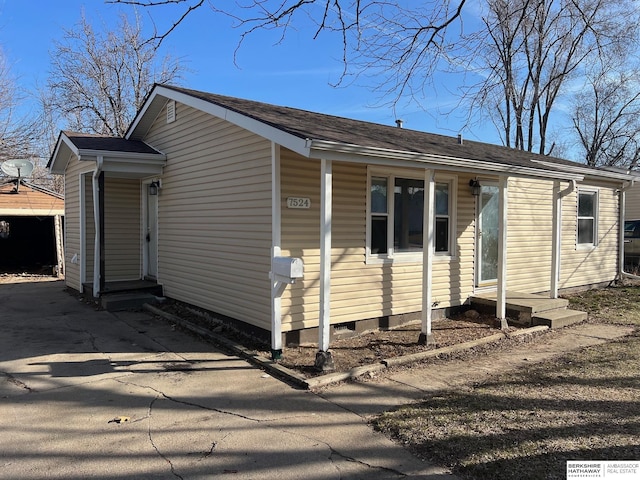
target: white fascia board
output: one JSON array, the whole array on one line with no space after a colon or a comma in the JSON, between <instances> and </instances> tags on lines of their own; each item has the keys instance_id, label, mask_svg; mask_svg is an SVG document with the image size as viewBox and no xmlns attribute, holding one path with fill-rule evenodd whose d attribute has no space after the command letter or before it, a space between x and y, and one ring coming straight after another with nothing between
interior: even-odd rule
<instances>
[{"instance_id":1,"label":"white fascia board","mask_svg":"<svg viewBox=\"0 0 640 480\"><path fill-rule=\"evenodd\" d=\"M127 174L142 178L147 176L158 175L162 174L163 165L157 164L142 164L138 163L110 162L106 161L103 165L102 171L106 173Z\"/></svg>"},{"instance_id":2,"label":"white fascia board","mask_svg":"<svg viewBox=\"0 0 640 480\"><path fill-rule=\"evenodd\" d=\"M56 174L64 174L67 165L73 155L78 156L78 150L68 137L62 132L57 142L53 153L51 157L52 161L48 166L50 172ZM66 160L62 160L63 157Z\"/></svg>"},{"instance_id":3,"label":"white fascia board","mask_svg":"<svg viewBox=\"0 0 640 480\"><path fill-rule=\"evenodd\" d=\"M131 128L127 138L132 134L144 113L156 96L161 96L175 101L220 118L293 151L304 156L309 156L309 151L306 140L300 138L260 121L199 98L161 86L157 86L141 111Z\"/></svg>"},{"instance_id":4,"label":"white fascia board","mask_svg":"<svg viewBox=\"0 0 640 480\"><path fill-rule=\"evenodd\" d=\"M619 172L605 169L593 169L576 165L564 165L566 164L559 165L544 160L532 159L533 162L546 166L552 166L555 168L561 168L569 172L580 174L584 177L590 177L603 178L611 180L626 181L631 181L638 178L638 176L632 173Z\"/></svg>"},{"instance_id":5,"label":"white fascia board","mask_svg":"<svg viewBox=\"0 0 640 480\"><path fill-rule=\"evenodd\" d=\"M64 209L46 209L33 209L11 208L6 209L0 209L0 215L7 216L31 216L52 217L56 215L64 215Z\"/></svg>"},{"instance_id":6,"label":"white fascia board","mask_svg":"<svg viewBox=\"0 0 640 480\"><path fill-rule=\"evenodd\" d=\"M454 157L383 149L315 140L309 140L307 143L310 148L310 158L321 158L376 165L389 165L413 168L419 167L432 169L492 174L504 174L517 177L551 179L571 181L582 181L584 176L576 173L562 172L555 170L511 165Z\"/></svg>"},{"instance_id":7,"label":"white fascia board","mask_svg":"<svg viewBox=\"0 0 640 480\"><path fill-rule=\"evenodd\" d=\"M154 162L152 163L166 162L166 155L159 153L141 153L118 151L93 150L83 149L78 151L79 160L95 160L98 156L102 156L105 159L128 159L137 162Z\"/></svg>"}]
</instances>

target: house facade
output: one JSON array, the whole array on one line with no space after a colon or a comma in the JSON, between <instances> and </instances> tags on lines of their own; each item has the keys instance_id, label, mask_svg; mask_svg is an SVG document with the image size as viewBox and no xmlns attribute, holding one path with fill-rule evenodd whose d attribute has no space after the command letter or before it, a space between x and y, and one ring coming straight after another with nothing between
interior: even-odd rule
<instances>
[{"instance_id":1,"label":"house facade","mask_svg":"<svg viewBox=\"0 0 640 480\"><path fill-rule=\"evenodd\" d=\"M330 331L337 328L368 328L420 318L428 338L432 314L465 305L476 292L497 291L497 317L505 318L506 291L544 292L555 298L564 289L584 287L614 280L620 272L622 201L631 178L624 174L496 146L163 85L156 85L123 139L62 132L48 166L53 173L65 174L67 286L82 292L89 284L97 296L107 282L150 279L161 285L165 295L271 333L274 352L286 341L304 341L312 331L322 350L328 349ZM294 265L303 265L303 274L280 274L280 265Z\"/></svg>"}]
</instances>

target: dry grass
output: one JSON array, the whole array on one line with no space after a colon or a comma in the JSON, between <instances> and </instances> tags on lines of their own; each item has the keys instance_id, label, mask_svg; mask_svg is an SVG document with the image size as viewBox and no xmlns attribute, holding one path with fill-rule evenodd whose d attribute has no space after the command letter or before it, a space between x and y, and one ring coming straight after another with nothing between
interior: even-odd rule
<instances>
[{"instance_id":1,"label":"dry grass","mask_svg":"<svg viewBox=\"0 0 640 480\"><path fill-rule=\"evenodd\" d=\"M528 370L505 374L469 389L435 397L385 413L373 421L374 426L400 441L420 456L450 467L461 477L488 479L565 479L566 460L594 459L611 460L640 460L640 334L637 328L636 334L621 340L583 349L554 360L539 364ZM628 286L589 291L570 298L573 307L589 311L591 322L606 322L640 326L640 286Z\"/></svg>"}]
</instances>

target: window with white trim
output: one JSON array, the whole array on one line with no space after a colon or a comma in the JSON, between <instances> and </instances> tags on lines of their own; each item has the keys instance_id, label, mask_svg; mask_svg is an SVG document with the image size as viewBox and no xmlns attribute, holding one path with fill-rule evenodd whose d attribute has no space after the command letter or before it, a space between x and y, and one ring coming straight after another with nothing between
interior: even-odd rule
<instances>
[{"instance_id":1,"label":"window with white trim","mask_svg":"<svg viewBox=\"0 0 640 480\"><path fill-rule=\"evenodd\" d=\"M423 250L423 232L424 198L425 193L424 178L405 174L389 174L381 175L374 172L369 179L368 252L370 256L383 259L391 258L413 260L419 258L414 254L421 254ZM440 181L436 180L435 186L434 223L434 252L440 255L450 255L452 250L452 181Z\"/></svg>"},{"instance_id":2,"label":"window with white trim","mask_svg":"<svg viewBox=\"0 0 640 480\"><path fill-rule=\"evenodd\" d=\"M577 244L581 246L596 245L597 233L598 196L596 191L578 191L577 223Z\"/></svg>"}]
</instances>

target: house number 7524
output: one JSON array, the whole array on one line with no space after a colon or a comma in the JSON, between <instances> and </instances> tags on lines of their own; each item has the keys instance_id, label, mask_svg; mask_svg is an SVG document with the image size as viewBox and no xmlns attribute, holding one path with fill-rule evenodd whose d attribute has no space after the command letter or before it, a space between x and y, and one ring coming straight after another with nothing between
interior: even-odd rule
<instances>
[{"instance_id":1,"label":"house number 7524","mask_svg":"<svg viewBox=\"0 0 640 480\"><path fill-rule=\"evenodd\" d=\"M311 200L307 197L287 197L287 208L309 209L311 205Z\"/></svg>"}]
</instances>

